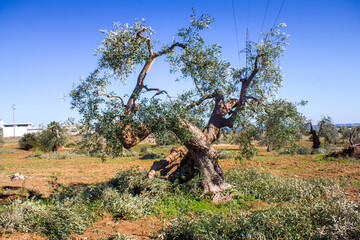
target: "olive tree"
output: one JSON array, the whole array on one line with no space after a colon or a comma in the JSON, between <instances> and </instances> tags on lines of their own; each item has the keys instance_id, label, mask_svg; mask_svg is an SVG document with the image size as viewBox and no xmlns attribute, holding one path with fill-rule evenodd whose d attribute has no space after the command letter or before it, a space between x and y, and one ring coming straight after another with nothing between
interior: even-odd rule
<instances>
[{"instance_id":1,"label":"olive tree","mask_svg":"<svg viewBox=\"0 0 360 240\"><path fill-rule=\"evenodd\" d=\"M147 176L152 177L158 170L164 176L173 169L177 169L169 176L186 182L200 172L204 191L218 192L231 187L224 179L223 173L218 163L218 152L211 144L219 138L220 129L238 127L242 122L250 121L262 107L261 103L271 97L282 84L280 61L286 42L287 35L281 31L282 24L265 34L259 43L249 43L247 49L248 55L247 66L240 68L234 67L222 57L221 47L216 44L208 45L201 34L215 20L207 15L196 16L193 12L189 26L179 29L170 43L164 44L154 40L154 30L143 20L138 20L132 25L115 23L112 31L102 31L105 35L102 45L96 50L99 60L98 66L89 76L74 87L71 93L73 108L77 108L83 117L82 122L91 134L98 133L105 138L109 149L117 153L124 147L130 148L138 144L151 133L172 131L184 145L173 149L169 155L160 161L155 161ZM174 97L168 96L167 90L157 86L149 86L146 77L152 66L159 58L165 58L171 72L176 72L181 76L179 80L191 79L194 88L188 89ZM135 86L132 92L128 93L115 92L117 84L124 84L136 74Z\"/></svg>"},{"instance_id":2,"label":"olive tree","mask_svg":"<svg viewBox=\"0 0 360 240\"><path fill-rule=\"evenodd\" d=\"M356 144L360 142L360 127L356 126L346 127L348 126L342 125L339 130L340 134L341 134L341 138L343 141L343 143L345 139L348 140L350 145Z\"/></svg>"},{"instance_id":3,"label":"olive tree","mask_svg":"<svg viewBox=\"0 0 360 240\"><path fill-rule=\"evenodd\" d=\"M310 130L311 137L310 137L313 143L312 148L315 149L319 149L321 144L319 135L318 134L318 133L313 126L311 121L309 121L308 124L310 127L309 132Z\"/></svg>"},{"instance_id":4,"label":"olive tree","mask_svg":"<svg viewBox=\"0 0 360 240\"><path fill-rule=\"evenodd\" d=\"M289 152L296 148L296 142L301 139L303 133L305 129L306 123L306 119L297 109L297 105L304 105L307 103L303 101L299 103L292 103L282 99L278 99L264 106L264 114L259 115L258 123L260 128L263 132L262 139L261 143L267 146L267 151L276 150L282 149Z\"/></svg>"},{"instance_id":5,"label":"olive tree","mask_svg":"<svg viewBox=\"0 0 360 240\"><path fill-rule=\"evenodd\" d=\"M319 137L325 138L324 139L326 143L332 144L330 143L336 144L338 140L339 136L338 135L338 131L337 127L333 124L331 117L327 116L323 116L319 122L318 124L319 126L319 133L318 131Z\"/></svg>"},{"instance_id":6,"label":"olive tree","mask_svg":"<svg viewBox=\"0 0 360 240\"><path fill-rule=\"evenodd\" d=\"M21 149L28 150L38 148L43 151L48 152L52 151L57 152L60 147L65 144L66 138L64 130L58 122L54 121L48 124L46 129L42 130L41 132L24 134L24 136L19 139L19 145Z\"/></svg>"}]
</instances>

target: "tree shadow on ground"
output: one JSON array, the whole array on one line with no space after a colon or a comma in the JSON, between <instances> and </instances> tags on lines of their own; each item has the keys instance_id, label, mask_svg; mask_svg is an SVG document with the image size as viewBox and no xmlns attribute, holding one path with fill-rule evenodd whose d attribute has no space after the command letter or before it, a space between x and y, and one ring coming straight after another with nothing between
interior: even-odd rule
<instances>
[{"instance_id":1,"label":"tree shadow on ground","mask_svg":"<svg viewBox=\"0 0 360 240\"><path fill-rule=\"evenodd\" d=\"M34 190L28 189L23 187L13 186L4 186L0 188L1 191L0 196L0 204L9 203L11 200L18 199L32 198L35 199L45 199L42 194Z\"/></svg>"}]
</instances>

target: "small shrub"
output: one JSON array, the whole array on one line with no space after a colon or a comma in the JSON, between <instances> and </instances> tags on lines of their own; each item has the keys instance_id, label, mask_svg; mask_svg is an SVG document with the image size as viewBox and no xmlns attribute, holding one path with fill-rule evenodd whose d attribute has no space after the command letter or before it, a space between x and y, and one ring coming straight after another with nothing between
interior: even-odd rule
<instances>
[{"instance_id":1,"label":"small shrub","mask_svg":"<svg viewBox=\"0 0 360 240\"><path fill-rule=\"evenodd\" d=\"M237 158L239 154L235 151L220 151L219 154L219 159L235 159Z\"/></svg>"},{"instance_id":2,"label":"small shrub","mask_svg":"<svg viewBox=\"0 0 360 240\"><path fill-rule=\"evenodd\" d=\"M317 149L312 149L311 154L314 155L319 154L323 154L327 153L327 150L323 148L315 148Z\"/></svg>"},{"instance_id":3,"label":"small shrub","mask_svg":"<svg viewBox=\"0 0 360 240\"><path fill-rule=\"evenodd\" d=\"M140 155L141 155L143 156L139 159L147 160L148 159L155 159L164 158L164 155L163 154L159 154L152 151L151 151L149 147L142 147L140 150Z\"/></svg>"},{"instance_id":4,"label":"small shrub","mask_svg":"<svg viewBox=\"0 0 360 240\"><path fill-rule=\"evenodd\" d=\"M34 149L38 149L44 152L57 151L59 147L63 145L65 143L66 137L65 137L63 128L61 127L59 123L55 122L51 122L46 129L40 132L36 133L28 133L24 135L24 136L20 138L19 143L20 148L26 150Z\"/></svg>"},{"instance_id":5,"label":"small shrub","mask_svg":"<svg viewBox=\"0 0 360 240\"><path fill-rule=\"evenodd\" d=\"M70 199L63 202L52 205L50 207L47 214L41 219L41 223L44 227L41 232L47 236L51 239L67 239L71 234L81 233L91 226L93 219L93 215L85 205L78 201L76 199Z\"/></svg>"},{"instance_id":6,"label":"small shrub","mask_svg":"<svg viewBox=\"0 0 360 240\"><path fill-rule=\"evenodd\" d=\"M312 149L307 147L301 146L300 145L296 151L296 154L301 155L310 155L312 151Z\"/></svg>"},{"instance_id":7,"label":"small shrub","mask_svg":"<svg viewBox=\"0 0 360 240\"><path fill-rule=\"evenodd\" d=\"M295 145L291 147L286 149L285 151L281 152L280 153L280 154L284 154L299 155L310 155L312 151L312 149L310 148L299 145Z\"/></svg>"},{"instance_id":8,"label":"small shrub","mask_svg":"<svg viewBox=\"0 0 360 240\"><path fill-rule=\"evenodd\" d=\"M27 133L23 135L24 136L20 138L18 143L21 149L28 150L33 149L39 146L40 145L38 139L37 134L35 133Z\"/></svg>"},{"instance_id":9,"label":"small shrub","mask_svg":"<svg viewBox=\"0 0 360 240\"><path fill-rule=\"evenodd\" d=\"M121 155L123 157L135 157L139 155L137 152L131 149L130 150L124 149L123 150L123 151Z\"/></svg>"},{"instance_id":10,"label":"small shrub","mask_svg":"<svg viewBox=\"0 0 360 240\"><path fill-rule=\"evenodd\" d=\"M151 159L157 159L164 158L164 155L156 153L149 152L151 153L148 153L141 157L140 159L146 160Z\"/></svg>"},{"instance_id":11,"label":"small shrub","mask_svg":"<svg viewBox=\"0 0 360 240\"><path fill-rule=\"evenodd\" d=\"M73 148L76 147L76 143L77 142L71 141L67 143L66 142L65 147L69 148Z\"/></svg>"},{"instance_id":12,"label":"small shrub","mask_svg":"<svg viewBox=\"0 0 360 240\"><path fill-rule=\"evenodd\" d=\"M0 232L12 232L16 231L27 232L38 232L44 234L50 239L67 239L72 234L81 233L92 224L93 215L86 206L75 198L69 199L62 202L49 202L45 204L41 201L29 199L23 201L19 200L15 200L9 205L5 205L0 212Z\"/></svg>"},{"instance_id":13,"label":"small shrub","mask_svg":"<svg viewBox=\"0 0 360 240\"><path fill-rule=\"evenodd\" d=\"M148 198L141 196L135 196L129 193L125 193L119 194L115 189L108 188L103 191L101 199L104 206L105 210L109 212L116 218L125 219L123 218L130 219L140 219L153 212L155 201Z\"/></svg>"}]
</instances>

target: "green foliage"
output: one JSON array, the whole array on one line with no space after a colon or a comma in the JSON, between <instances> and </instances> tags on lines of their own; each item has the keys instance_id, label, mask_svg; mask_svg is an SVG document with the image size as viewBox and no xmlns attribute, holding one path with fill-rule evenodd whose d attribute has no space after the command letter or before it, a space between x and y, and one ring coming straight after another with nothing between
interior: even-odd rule
<instances>
[{"instance_id":1,"label":"green foliage","mask_svg":"<svg viewBox=\"0 0 360 240\"><path fill-rule=\"evenodd\" d=\"M161 133L156 133L154 134L156 145L160 146L164 146L169 145L179 144L180 142L176 135L172 132L168 131Z\"/></svg>"},{"instance_id":2,"label":"green foliage","mask_svg":"<svg viewBox=\"0 0 360 240\"><path fill-rule=\"evenodd\" d=\"M278 99L280 100L275 100L270 103L265 105L264 114L260 114L258 118L258 125L263 133L261 139L262 144L268 147L268 151L271 151L273 149L278 151L283 149L287 152L296 152L296 148L300 148L296 146L296 142L300 140L303 132L305 131L306 122L306 118L297 110L297 105L303 105L306 103L302 102L300 104L288 102L282 99Z\"/></svg>"},{"instance_id":3,"label":"green foliage","mask_svg":"<svg viewBox=\"0 0 360 240\"><path fill-rule=\"evenodd\" d=\"M136 239L130 236L126 236L120 233L116 232L114 233L109 236L105 238L101 238L98 240L134 240Z\"/></svg>"},{"instance_id":4,"label":"green foliage","mask_svg":"<svg viewBox=\"0 0 360 240\"><path fill-rule=\"evenodd\" d=\"M34 151L36 152L31 156L24 157L27 159L55 159L60 160L77 158L82 156L82 155L72 151L65 151L57 153L53 152L47 153L43 153L38 151Z\"/></svg>"},{"instance_id":5,"label":"green foliage","mask_svg":"<svg viewBox=\"0 0 360 240\"><path fill-rule=\"evenodd\" d=\"M327 116L323 116L319 122L318 124L319 126L319 137L323 137L327 143L331 144L336 144L338 140L339 136L338 135L338 131L337 127L333 124L331 117Z\"/></svg>"},{"instance_id":6,"label":"green foliage","mask_svg":"<svg viewBox=\"0 0 360 240\"><path fill-rule=\"evenodd\" d=\"M173 143L173 137L167 133L176 131L180 141L183 142L191 138L190 134L183 129L178 130L182 120L193 124L200 128L205 128L207 120L214 108L214 101L206 100L200 105L189 109L189 106L202 97L216 93L223 97L225 102L231 99L238 99L244 77L248 78L256 65L257 73L253 80L248 88L248 96L254 97L240 110L241 114L234 114L233 121L234 126L241 126L245 116L249 117L246 126L254 123L255 115L253 110L262 111L256 102L262 102L275 95L282 82L280 59L285 48L287 35L279 30L285 25L280 25L266 33L260 43L250 43L248 50L248 66L238 69L233 67L223 58L220 46L216 44L208 45L202 35L203 30L208 29L214 20L208 15L197 16L193 10L189 26L180 28L175 35L172 42L162 45L153 39L154 31L151 27L147 26L145 20L138 20L132 25L115 23L112 31L102 31L106 36L101 47L95 51L100 57L97 69L85 79L81 79L80 83L70 92L72 108L76 108L83 117L82 122L86 129L85 135L97 134L104 137L105 149L110 152L118 152L114 155L120 155L122 148L116 136L121 135L121 128L118 123L125 125L130 121L143 123L156 134L158 144ZM152 96L144 82L139 91L134 91L132 95L121 92L115 93L113 84L116 80L120 80L120 84L126 84L125 80L139 68L143 69L155 59L163 55L169 64L171 73L180 72L179 80L190 77L194 82L194 88L183 92L174 98L163 97L158 93L166 93L161 90ZM125 102L132 97L136 98L136 110L129 115L126 111ZM254 154L254 149L250 142L245 142L242 146L246 158ZM245 102L249 99L241 99Z\"/></svg>"},{"instance_id":7,"label":"green foliage","mask_svg":"<svg viewBox=\"0 0 360 240\"><path fill-rule=\"evenodd\" d=\"M228 182L236 186L234 199L226 203L215 204L204 196L200 184L200 179L196 178L185 184L171 183L167 180L158 178L148 179L145 172L139 172L135 170L121 170L115 177L107 182L92 184L79 189L72 187L67 187L54 183L54 191L47 200L26 199L13 201L0 210L0 231L4 233L13 231L34 232L39 232L51 239L66 239L72 234L76 233L80 234L91 225L99 212L104 211L110 212L114 218L129 219L140 219L148 214L159 215L166 215L170 218L177 217L163 230L162 237L166 239L305 239L319 238L324 239L355 239L360 233L360 219L359 206L347 200L346 194L338 184L329 180L289 178L275 176L261 169L250 169L245 168L230 171L224 174ZM264 203L264 207L248 210L254 201ZM114 234L111 239L122 239L122 235Z\"/></svg>"},{"instance_id":8,"label":"green foliage","mask_svg":"<svg viewBox=\"0 0 360 240\"><path fill-rule=\"evenodd\" d=\"M359 206L347 200L346 195L338 184L324 180L304 180L293 178L283 178L274 176L260 169L244 169L227 172L228 181L240 187L244 194L250 194L267 202L276 203L265 208L252 211L233 211L228 213L214 214L210 212L201 212L196 215L184 214L173 220L171 225L166 228L162 235L164 239L356 239L360 233L360 218Z\"/></svg>"},{"instance_id":9,"label":"green foliage","mask_svg":"<svg viewBox=\"0 0 360 240\"><path fill-rule=\"evenodd\" d=\"M316 150L296 144L295 144L290 147L285 149L285 151L280 152L280 154L284 154L299 155L306 155L315 154L315 151L317 152L320 150L318 149Z\"/></svg>"},{"instance_id":10,"label":"green foliage","mask_svg":"<svg viewBox=\"0 0 360 240\"><path fill-rule=\"evenodd\" d=\"M232 142L240 144L240 150L238 158L239 160L250 159L256 154L257 154L257 150L253 144L253 140L258 140L260 136L261 130L254 125L254 124L249 121L251 121L251 117L249 118L245 118L248 120L242 120L244 121L240 122L238 127L234 128L231 135L232 137ZM240 128L239 132L235 129L237 129Z\"/></svg>"},{"instance_id":11,"label":"green foliage","mask_svg":"<svg viewBox=\"0 0 360 240\"><path fill-rule=\"evenodd\" d=\"M90 212L85 205L75 199L69 199L60 203L45 204L41 201L29 199L23 201L19 200L14 200L11 204L6 206L1 210L0 221L0 230L6 232L11 232L15 230L25 232L38 232L47 236L51 239L67 239L71 234L80 233L90 226L94 214Z\"/></svg>"},{"instance_id":12,"label":"green foliage","mask_svg":"<svg viewBox=\"0 0 360 240\"><path fill-rule=\"evenodd\" d=\"M81 138L77 143L77 152L81 154L86 154L86 155L104 158L108 155L105 154L105 141L103 137L101 136L96 132L93 133L83 134Z\"/></svg>"},{"instance_id":13,"label":"green foliage","mask_svg":"<svg viewBox=\"0 0 360 240\"><path fill-rule=\"evenodd\" d=\"M4 144L5 140L4 142L3 130L4 129L0 128L0 145Z\"/></svg>"},{"instance_id":14,"label":"green foliage","mask_svg":"<svg viewBox=\"0 0 360 240\"><path fill-rule=\"evenodd\" d=\"M48 125L46 129L40 132L36 133L30 133L24 134L24 136L19 139L19 147L25 150L36 149L36 148L44 152L57 151L57 149L61 146L65 144L66 138L65 134L63 129L58 122L53 121L49 124Z\"/></svg>"},{"instance_id":15,"label":"green foliage","mask_svg":"<svg viewBox=\"0 0 360 240\"><path fill-rule=\"evenodd\" d=\"M339 131L341 135L341 140L342 138L343 142L346 140L350 143L348 144L355 144L360 143L360 127L356 126L354 126L348 127L344 125L340 127Z\"/></svg>"},{"instance_id":16,"label":"green foliage","mask_svg":"<svg viewBox=\"0 0 360 240\"><path fill-rule=\"evenodd\" d=\"M220 151L219 154L219 159L236 159L238 156L238 152L236 151Z\"/></svg>"},{"instance_id":17,"label":"green foliage","mask_svg":"<svg viewBox=\"0 0 360 240\"><path fill-rule=\"evenodd\" d=\"M162 154L157 153L152 150L148 147L142 147L140 150L140 155L142 155L141 159L147 160L148 159L158 159L166 157Z\"/></svg>"},{"instance_id":18,"label":"green foliage","mask_svg":"<svg viewBox=\"0 0 360 240\"><path fill-rule=\"evenodd\" d=\"M53 121L49 124L48 124L46 129L40 132L37 137L39 144L39 148L44 151L46 152L53 151L57 151L57 149L61 146L65 144L66 138L65 134L63 129L58 122Z\"/></svg>"},{"instance_id":19,"label":"green foliage","mask_svg":"<svg viewBox=\"0 0 360 240\"><path fill-rule=\"evenodd\" d=\"M26 150L34 149L35 148L39 146L40 144L38 140L37 134L35 133L27 133L23 135L24 136L20 138L18 143L20 148Z\"/></svg>"}]
</instances>

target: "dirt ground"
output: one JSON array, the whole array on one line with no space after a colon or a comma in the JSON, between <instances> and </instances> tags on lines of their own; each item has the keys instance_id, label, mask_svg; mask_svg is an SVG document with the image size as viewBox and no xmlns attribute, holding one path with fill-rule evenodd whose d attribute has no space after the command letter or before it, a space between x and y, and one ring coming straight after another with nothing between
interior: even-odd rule
<instances>
[{"instance_id":1,"label":"dirt ground","mask_svg":"<svg viewBox=\"0 0 360 240\"><path fill-rule=\"evenodd\" d=\"M18 149L17 142L11 141L0 147L0 203L5 203L12 199L27 196L37 195L46 198L51 190L51 181L56 180L59 184L72 185L80 185L104 181L112 178L119 169L124 169L135 167L145 171L150 168L154 160L142 160L138 157L128 157L109 159L104 162L97 158L45 159L30 158L34 153ZM281 176L294 176L308 178L328 178L337 179L344 183L350 199L355 202L360 202L360 161L319 161L314 155L283 155L273 152L268 153L260 146L258 155L253 160L240 162L233 159L226 159L218 160L224 171L232 168L253 167L261 167ZM98 239L107 236L116 231L126 235L131 235L138 239L154 239L161 228L162 221L155 217L148 217L140 221L130 221L122 220L116 221L109 215L105 214L102 220L98 221L82 235L73 235L72 239ZM15 233L1 237L1 239L46 239L36 234ZM11 181L7 176L18 172L26 176L27 180ZM235 151L239 147L234 145L217 145L216 148L220 151ZM169 152L170 148L164 148L156 151L161 151L165 154Z\"/></svg>"}]
</instances>

